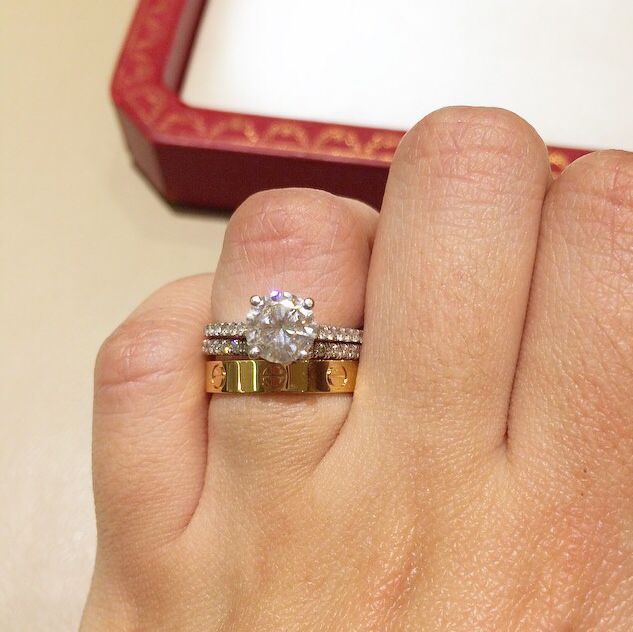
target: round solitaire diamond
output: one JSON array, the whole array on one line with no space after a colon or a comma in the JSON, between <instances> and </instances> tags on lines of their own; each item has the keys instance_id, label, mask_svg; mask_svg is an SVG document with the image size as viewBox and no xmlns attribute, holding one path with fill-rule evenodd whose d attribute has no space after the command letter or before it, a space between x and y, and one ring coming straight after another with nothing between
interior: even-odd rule
<instances>
[{"instance_id":1,"label":"round solitaire diamond","mask_svg":"<svg viewBox=\"0 0 633 632\"><path fill-rule=\"evenodd\" d=\"M252 297L251 302L252 307L246 318L246 337L249 353L252 357L259 357L274 363L287 364L306 357L311 350L317 335L317 326L314 321L312 309L313 302L309 299L303 299L288 292L272 291L269 296Z\"/></svg>"}]
</instances>

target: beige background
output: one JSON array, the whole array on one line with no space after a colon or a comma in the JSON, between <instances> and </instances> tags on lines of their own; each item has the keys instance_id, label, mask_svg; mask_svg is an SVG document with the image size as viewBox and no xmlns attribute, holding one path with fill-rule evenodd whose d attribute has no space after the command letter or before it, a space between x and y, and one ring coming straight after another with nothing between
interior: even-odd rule
<instances>
[{"instance_id":1,"label":"beige background","mask_svg":"<svg viewBox=\"0 0 633 632\"><path fill-rule=\"evenodd\" d=\"M68 631L77 627L90 576L95 545L90 475L91 371L98 344L145 295L168 280L214 267L227 218L176 213L164 204L130 165L109 100L107 83L135 1L81 2L74 0L6 0L0 3L0 314L0 631Z\"/></svg>"}]
</instances>

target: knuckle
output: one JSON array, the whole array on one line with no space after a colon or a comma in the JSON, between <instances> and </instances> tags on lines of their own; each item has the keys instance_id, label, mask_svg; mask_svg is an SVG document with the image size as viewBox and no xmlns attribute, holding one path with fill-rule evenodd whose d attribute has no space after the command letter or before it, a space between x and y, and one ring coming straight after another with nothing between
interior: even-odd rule
<instances>
[{"instance_id":1,"label":"knuckle","mask_svg":"<svg viewBox=\"0 0 633 632\"><path fill-rule=\"evenodd\" d=\"M554 226L563 233L566 241L581 248L589 255L592 262L596 262L596 256L610 255L609 261L617 261L619 271L628 271L633 279L633 154L624 151L597 151L578 160L565 170L552 187L550 205L554 212ZM601 269L607 272L611 271L607 260L602 259Z\"/></svg>"},{"instance_id":2,"label":"knuckle","mask_svg":"<svg viewBox=\"0 0 633 632\"><path fill-rule=\"evenodd\" d=\"M236 211L230 220L225 239L225 251L230 259L235 258L245 259L248 266L272 264L276 268L282 265L291 265L301 255L302 265L331 255L342 244L346 244L357 235L361 238L364 232L357 230L358 224L349 209L347 200L322 191L306 189L282 189L257 193L246 200ZM279 262L281 256L284 260Z\"/></svg>"},{"instance_id":3,"label":"knuckle","mask_svg":"<svg viewBox=\"0 0 633 632\"><path fill-rule=\"evenodd\" d=\"M527 166L518 173L530 173L536 165L544 170L548 163L545 145L532 126L519 116L507 110L495 108L467 107L458 106L440 109L430 114L417 123L405 136L397 152L397 157L411 160L434 158L429 166L446 175L463 176L475 172L499 175L517 173L517 164L521 163Z\"/></svg>"},{"instance_id":4,"label":"knuckle","mask_svg":"<svg viewBox=\"0 0 633 632\"><path fill-rule=\"evenodd\" d=\"M633 209L633 153L616 150L604 150L589 154L575 161L561 174L556 184L559 193L568 194L578 197L589 203L580 205L589 212L630 214Z\"/></svg>"},{"instance_id":5,"label":"knuckle","mask_svg":"<svg viewBox=\"0 0 633 632\"><path fill-rule=\"evenodd\" d=\"M201 316L207 313L214 275L198 274L172 281L155 292L120 325L101 345L95 361L95 389L142 382L149 384L163 384L165 379L183 367L186 362L191 360L190 350L195 333L191 326L198 323L202 329Z\"/></svg>"},{"instance_id":6,"label":"knuckle","mask_svg":"<svg viewBox=\"0 0 633 632\"><path fill-rule=\"evenodd\" d=\"M170 321L132 317L119 326L103 343L98 352L95 365L95 388L100 389L108 387L142 383L147 384L160 384L163 378L173 371L174 349L178 349L180 344L178 333Z\"/></svg>"}]
</instances>

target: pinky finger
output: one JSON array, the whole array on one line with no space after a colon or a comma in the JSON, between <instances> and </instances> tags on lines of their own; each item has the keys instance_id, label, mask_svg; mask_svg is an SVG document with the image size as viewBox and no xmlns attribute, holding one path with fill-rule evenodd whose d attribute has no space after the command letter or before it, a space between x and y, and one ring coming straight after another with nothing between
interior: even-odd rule
<instances>
[{"instance_id":1,"label":"pinky finger","mask_svg":"<svg viewBox=\"0 0 633 632\"><path fill-rule=\"evenodd\" d=\"M99 547L109 550L146 551L176 536L185 527L196 507L203 482L206 463L207 429L207 401L204 385L204 361L200 348L203 325L209 318L209 299L212 281L211 275L200 275L173 282L154 293L105 341L98 355L95 372L93 439L93 474Z\"/></svg>"}]
</instances>

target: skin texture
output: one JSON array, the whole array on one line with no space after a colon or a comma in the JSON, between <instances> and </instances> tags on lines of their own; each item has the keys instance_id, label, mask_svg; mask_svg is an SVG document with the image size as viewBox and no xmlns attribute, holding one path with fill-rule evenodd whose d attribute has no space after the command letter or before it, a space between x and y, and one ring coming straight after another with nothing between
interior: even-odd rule
<instances>
[{"instance_id":1,"label":"skin texture","mask_svg":"<svg viewBox=\"0 0 633 632\"><path fill-rule=\"evenodd\" d=\"M266 191L247 200L230 220L217 273L180 280L157 291L105 342L98 356L95 375L94 480L99 548L82 630L331 631L623 631L633 629L633 158L625 152L599 152L578 160L552 183L544 143L526 122L505 110L460 107L440 110L424 118L404 137L393 162L381 215L360 203L309 190ZM205 321L242 318L250 295L277 287L315 298L318 320L343 326L366 326L357 390L352 396L217 396L207 401L199 336Z\"/></svg>"}]
</instances>

